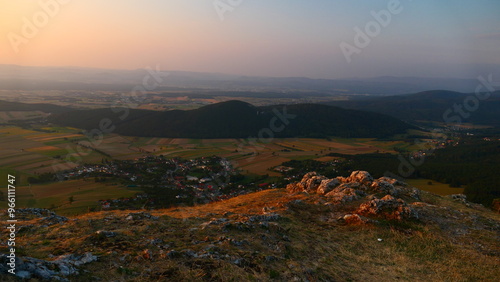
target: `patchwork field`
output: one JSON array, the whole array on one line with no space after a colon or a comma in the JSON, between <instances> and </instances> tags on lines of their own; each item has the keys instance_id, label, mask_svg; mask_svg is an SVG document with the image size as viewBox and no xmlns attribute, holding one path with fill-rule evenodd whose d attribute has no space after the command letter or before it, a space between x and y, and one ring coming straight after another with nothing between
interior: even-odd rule
<instances>
[{"instance_id":1,"label":"patchwork field","mask_svg":"<svg viewBox=\"0 0 500 282\"><path fill-rule=\"evenodd\" d=\"M80 133L78 129L62 127L47 127L36 130L29 130L11 126L2 126L0 130L0 172L15 172L17 176L18 196L19 206L40 207L47 208L56 206L57 211L66 214L86 212L88 208L95 207L99 199L126 197L133 195L135 191L122 187L82 181L73 181L41 185L28 185L27 178L39 174L72 168L85 163L99 163L104 159L133 159L153 154L170 157L193 158L216 155L228 158L231 162L245 174L277 176L281 174L271 169L286 161L308 159L331 160L332 157L325 156L330 153L357 154L375 152L394 152L394 148L409 145L401 141L379 141L371 139L318 139L302 138L266 140L266 143L250 143L244 139L211 139L205 140L193 139L133 137L108 134L101 140L91 140ZM71 195L76 200L70 205L68 200ZM5 184L0 183L1 189L6 190Z\"/></svg>"},{"instance_id":2,"label":"patchwork field","mask_svg":"<svg viewBox=\"0 0 500 282\"><path fill-rule=\"evenodd\" d=\"M330 153L355 154L378 152L395 152L395 148L403 148L410 149L409 144L402 141L382 141L371 139L348 139L336 138L327 140L323 139L297 138L268 140L264 143L251 143L244 139L209 139L205 140L193 139L132 137L111 134L107 135L101 140L90 140L80 133L78 129L61 127L51 127L41 128L44 132L4 126L0 128L0 167L14 169L30 175L73 167L79 164L101 162L103 158L132 159L151 154L173 157L190 158L217 155L228 158L245 173L254 174L264 174L277 175L269 169L289 160L312 159L320 159Z\"/></svg>"}]
</instances>

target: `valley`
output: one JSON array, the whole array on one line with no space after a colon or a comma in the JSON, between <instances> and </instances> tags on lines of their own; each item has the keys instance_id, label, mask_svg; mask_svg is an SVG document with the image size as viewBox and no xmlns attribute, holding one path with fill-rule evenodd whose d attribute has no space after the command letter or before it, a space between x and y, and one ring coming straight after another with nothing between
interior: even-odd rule
<instances>
[{"instance_id":1,"label":"valley","mask_svg":"<svg viewBox=\"0 0 500 282\"><path fill-rule=\"evenodd\" d=\"M500 272L500 35L500 1L415 1L245 1L241 0L101 1L42 0L38 1L3 1L0 5L0 121L0 259L0 281L120 282L179 281L211 282L282 281L303 282L330 281L408 281L499 282Z\"/></svg>"},{"instance_id":2,"label":"valley","mask_svg":"<svg viewBox=\"0 0 500 282\"><path fill-rule=\"evenodd\" d=\"M58 171L71 170L85 164L100 164L104 161L117 160L131 160L149 156L162 156L169 158L195 159L202 157L219 156L228 159L237 171L251 178L262 176L255 187L262 183L278 181L282 174L279 169L282 164L294 160L315 160L326 162L336 159L327 155L355 155L375 153L386 154L395 154L402 151L416 151L419 147L402 138L386 141L373 138L331 138L325 139L303 138L277 138L265 143L249 144L247 139L198 139L134 137L115 134L105 134L96 147L79 129L67 127L37 127L26 129L14 126L2 126L0 130L0 146L2 174L9 172L18 175L19 197L19 206L24 207L52 208L63 215L78 214L101 208L99 200L126 198L142 192L140 187L131 188L127 185L112 179L104 183L94 182L93 178L49 183L29 183L28 178L36 178L45 173L54 173ZM425 182L415 180L412 184L422 189L444 195L460 193L461 189L453 188L439 188L447 185L438 183L431 187ZM414 131L409 133L425 135L427 133ZM74 197L74 202L69 204L68 197ZM6 195L6 186L0 189Z\"/></svg>"}]
</instances>

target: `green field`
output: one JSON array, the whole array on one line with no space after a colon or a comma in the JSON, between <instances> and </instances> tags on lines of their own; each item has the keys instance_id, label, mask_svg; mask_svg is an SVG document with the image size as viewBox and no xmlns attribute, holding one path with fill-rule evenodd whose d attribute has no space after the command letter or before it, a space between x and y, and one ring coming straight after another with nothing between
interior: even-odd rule
<instances>
[{"instance_id":1,"label":"green field","mask_svg":"<svg viewBox=\"0 0 500 282\"><path fill-rule=\"evenodd\" d=\"M447 184L442 183L427 179L408 179L404 181L410 185L422 190L434 193L434 194L443 195L459 194L463 193L464 189L462 188L455 188L451 187Z\"/></svg>"},{"instance_id":2,"label":"green field","mask_svg":"<svg viewBox=\"0 0 500 282\"><path fill-rule=\"evenodd\" d=\"M73 180L42 185L20 186L16 187L16 208L34 207L39 208L51 208L59 214L66 215L73 215L86 213L91 208L98 208L98 200L104 200L108 199L133 196L140 191L140 189L124 187L120 185L113 185L105 183L96 183L92 180L87 181L83 180ZM2 187L0 190L5 196L7 192L6 187ZM69 199L72 196L75 201L70 204Z\"/></svg>"}]
</instances>

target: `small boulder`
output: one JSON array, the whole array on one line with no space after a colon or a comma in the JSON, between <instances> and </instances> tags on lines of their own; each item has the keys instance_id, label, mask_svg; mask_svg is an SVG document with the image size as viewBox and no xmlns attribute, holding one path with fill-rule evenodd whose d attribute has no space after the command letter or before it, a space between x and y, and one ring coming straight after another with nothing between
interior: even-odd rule
<instances>
[{"instance_id":1,"label":"small boulder","mask_svg":"<svg viewBox=\"0 0 500 282\"><path fill-rule=\"evenodd\" d=\"M353 225L362 225L368 223L370 220L364 217L357 214L346 214L342 219L346 224Z\"/></svg>"},{"instance_id":2,"label":"small boulder","mask_svg":"<svg viewBox=\"0 0 500 282\"><path fill-rule=\"evenodd\" d=\"M95 232L95 234L101 236L111 238L109 237L113 237L117 236L117 233L115 232L103 230L99 230Z\"/></svg>"},{"instance_id":3,"label":"small boulder","mask_svg":"<svg viewBox=\"0 0 500 282\"><path fill-rule=\"evenodd\" d=\"M453 200L461 202L466 202L467 198L466 195L462 194L453 194L448 197L451 197Z\"/></svg>"},{"instance_id":4,"label":"small boulder","mask_svg":"<svg viewBox=\"0 0 500 282\"><path fill-rule=\"evenodd\" d=\"M127 220L143 220L147 219L154 220L158 220L159 218L155 216L153 216L149 213L143 212L137 212L135 213L130 213L124 218Z\"/></svg>"}]
</instances>

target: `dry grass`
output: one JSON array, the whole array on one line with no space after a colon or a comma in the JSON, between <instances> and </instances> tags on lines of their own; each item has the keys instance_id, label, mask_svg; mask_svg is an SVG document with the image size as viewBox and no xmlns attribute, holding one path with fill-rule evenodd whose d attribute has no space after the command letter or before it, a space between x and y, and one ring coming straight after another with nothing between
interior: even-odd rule
<instances>
[{"instance_id":1,"label":"dry grass","mask_svg":"<svg viewBox=\"0 0 500 282\"><path fill-rule=\"evenodd\" d=\"M100 257L99 261L82 267L88 272L79 277L73 277L70 281L87 281L99 278L114 281L266 281L272 280L289 281L293 279L315 281L396 281L495 281L499 274L500 250L498 244L498 231L485 226L492 220L500 222L500 216L485 209L473 209L445 197L423 193L424 200L434 204L430 218L414 221L396 222L382 221L377 224L354 226L345 225L331 219L349 207L334 211L322 204L320 197L303 193L290 195L283 189L263 191L212 204L150 211L161 219L125 220L129 211L112 211L92 213L76 217L68 223L39 228L36 219L21 224L35 226L18 234L19 254L47 259L49 254L56 255L71 253L92 252ZM222 224L214 224L203 227L201 223L224 217L233 222L247 222L250 215L262 214L264 207L285 217L264 228L256 222L253 227L240 229L234 228L224 229ZM200 253L215 250L222 258L189 258L184 256L169 258L166 253L172 250L180 252L187 249ZM457 235L440 225L444 219L453 227L473 227L469 233ZM109 238L96 235L97 230L113 231L118 235ZM477 228L477 223L472 217L484 222L485 228ZM149 250L153 257L144 257L145 250ZM235 265L236 258L242 258L244 263ZM246 241L241 246L230 243ZM151 244L152 240L159 240L160 244ZM290 204L295 199L303 202Z\"/></svg>"}]
</instances>

